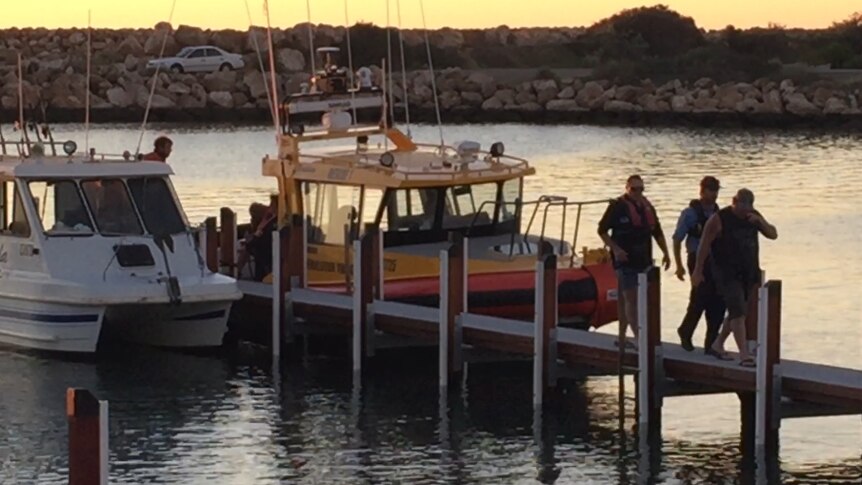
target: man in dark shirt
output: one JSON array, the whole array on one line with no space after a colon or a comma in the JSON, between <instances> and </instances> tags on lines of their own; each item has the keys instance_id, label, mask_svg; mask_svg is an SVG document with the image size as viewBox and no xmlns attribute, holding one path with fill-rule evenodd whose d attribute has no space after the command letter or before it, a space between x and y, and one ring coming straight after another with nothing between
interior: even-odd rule
<instances>
[{"instance_id":1,"label":"man in dark shirt","mask_svg":"<svg viewBox=\"0 0 862 485\"><path fill-rule=\"evenodd\" d=\"M775 227L767 222L753 206L754 195L749 189L740 189L734 198L731 206L722 209L707 222L698 251L695 270L692 276L692 285L698 285L703 282L706 262L711 255L711 264L712 276L718 291L727 306L728 314L720 333L708 352L718 358L725 360L731 359L724 350L725 341L732 331L739 350L741 365L751 367L755 364L747 348L745 322L749 296L760 280L758 232L769 239L777 239L778 235Z\"/></svg>"},{"instance_id":2,"label":"man in dark shirt","mask_svg":"<svg viewBox=\"0 0 862 485\"><path fill-rule=\"evenodd\" d=\"M686 270L683 265L681 254L681 248L684 241L687 252L686 265L689 275L693 275L698 247L705 226L709 218L719 210L716 202L720 186L718 179L707 175L700 182L700 198L691 200L688 206L681 212L676 229L672 236L677 278L684 282ZM723 320L725 311L724 302L718 294L711 276L710 265L706 264L704 274L705 282L697 286L691 285L687 310L677 331L684 349L688 351L693 351L692 337L702 314L706 312L707 331L703 350L708 350L717 336Z\"/></svg>"},{"instance_id":3,"label":"man in dark shirt","mask_svg":"<svg viewBox=\"0 0 862 485\"><path fill-rule=\"evenodd\" d=\"M662 263L666 271L670 266L670 259L666 242L655 210L643 194L646 187L640 175L632 175L627 180L625 194L611 201L598 226L598 233L604 242L611 250L618 279L618 310L620 321L630 327L637 342L636 303L638 273L644 272L653 264L651 239L654 238L663 253ZM637 347L629 342L628 347Z\"/></svg>"}]
</instances>

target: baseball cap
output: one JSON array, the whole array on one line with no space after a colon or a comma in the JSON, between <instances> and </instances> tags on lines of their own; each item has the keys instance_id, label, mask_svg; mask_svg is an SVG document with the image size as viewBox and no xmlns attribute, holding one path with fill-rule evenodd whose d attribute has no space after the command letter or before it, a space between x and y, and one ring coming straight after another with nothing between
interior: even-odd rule
<instances>
[{"instance_id":1,"label":"baseball cap","mask_svg":"<svg viewBox=\"0 0 862 485\"><path fill-rule=\"evenodd\" d=\"M704 176L700 183L700 187L716 191L720 189L720 184L718 179L712 176Z\"/></svg>"},{"instance_id":2,"label":"baseball cap","mask_svg":"<svg viewBox=\"0 0 862 485\"><path fill-rule=\"evenodd\" d=\"M735 197L736 204L743 208L752 209L754 202L754 195L752 191L745 188L741 188L737 193Z\"/></svg>"}]
</instances>

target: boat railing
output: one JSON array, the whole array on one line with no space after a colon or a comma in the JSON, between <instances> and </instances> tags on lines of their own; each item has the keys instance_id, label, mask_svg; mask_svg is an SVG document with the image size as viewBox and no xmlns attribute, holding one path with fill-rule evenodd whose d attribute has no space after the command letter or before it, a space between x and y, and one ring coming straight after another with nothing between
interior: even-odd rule
<instances>
[{"instance_id":1,"label":"boat railing","mask_svg":"<svg viewBox=\"0 0 862 485\"><path fill-rule=\"evenodd\" d=\"M486 201L482 202L473 217L467 231L468 238L478 218L487 205L493 206L495 213L498 207L515 207L514 219L519 222L522 217L524 207L532 207L532 212L524 232L520 231L519 225L515 225L510 236L509 253L510 259L514 254L515 240L519 235L521 239L519 244L529 255L531 252L528 238L541 208L541 223L539 232L537 236L540 243L546 239L547 222L549 213L552 208L558 208L562 210L562 219L560 227L559 253L561 257L565 254L567 215L570 208L576 209L575 224L571 247L570 266L574 266L576 255L576 249L580 231L580 225L584 206L607 204L610 199L601 199L582 201L569 201L566 196L544 195L537 199L525 202L520 199L511 202L501 201Z\"/></svg>"}]
</instances>

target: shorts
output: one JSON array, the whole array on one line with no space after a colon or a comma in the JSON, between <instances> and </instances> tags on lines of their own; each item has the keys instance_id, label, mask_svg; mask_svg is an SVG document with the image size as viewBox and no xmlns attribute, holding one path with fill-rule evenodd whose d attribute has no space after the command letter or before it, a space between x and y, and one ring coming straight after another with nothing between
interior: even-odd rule
<instances>
[{"instance_id":1,"label":"shorts","mask_svg":"<svg viewBox=\"0 0 862 485\"><path fill-rule=\"evenodd\" d=\"M629 267L619 267L615 269L618 281L618 290L621 291L629 290L637 288L638 284L638 275L643 272L647 271L648 267L641 270Z\"/></svg>"},{"instance_id":2,"label":"shorts","mask_svg":"<svg viewBox=\"0 0 862 485\"><path fill-rule=\"evenodd\" d=\"M748 308L750 288L738 279L721 278L714 281L718 292L725 302L728 313L728 319L733 319L743 317L748 313Z\"/></svg>"}]
</instances>

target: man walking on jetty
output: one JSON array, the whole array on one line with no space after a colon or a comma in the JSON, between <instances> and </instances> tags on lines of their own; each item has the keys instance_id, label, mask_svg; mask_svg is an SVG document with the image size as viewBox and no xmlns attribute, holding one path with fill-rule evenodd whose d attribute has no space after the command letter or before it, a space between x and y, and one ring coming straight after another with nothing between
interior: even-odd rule
<instances>
[{"instance_id":1,"label":"man walking on jetty","mask_svg":"<svg viewBox=\"0 0 862 485\"><path fill-rule=\"evenodd\" d=\"M630 327L637 343L636 303L638 274L645 271L653 264L651 239L654 238L663 253L663 266L666 271L670 266L670 260L664 234L661 228L657 214L654 208L644 195L645 185L640 175L632 175L627 180L625 194L611 201L598 226L598 233L603 241L611 250L618 281L618 310L620 322ZM625 346L636 348L636 343L629 343Z\"/></svg>"},{"instance_id":2,"label":"man walking on jetty","mask_svg":"<svg viewBox=\"0 0 862 485\"><path fill-rule=\"evenodd\" d=\"M716 202L720 186L719 180L711 176L705 176L700 183L700 197L690 201L689 206L681 212L676 229L672 237L677 279L684 282L686 267L690 276L694 274L698 247L705 226L709 218L719 210ZM693 351L692 337L702 314L706 313L707 330L704 346L705 352L709 349L716 338L724 318L725 308L724 302L717 293L711 274L709 260L704 267L704 282L697 286L691 285L688 306L684 317L677 331L683 348L688 351ZM682 267L681 248L683 241L685 241L687 256L686 266Z\"/></svg>"},{"instance_id":3,"label":"man walking on jetty","mask_svg":"<svg viewBox=\"0 0 862 485\"><path fill-rule=\"evenodd\" d=\"M732 331L739 350L741 366L753 367L755 363L747 348L745 321L749 296L760 280L758 232L771 240L778 239L777 229L766 221L762 215L754 209L754 195L749 189L740 189L734 198L731 206L723 208L707 222L698 251L696 265L691 281L695 285L703 284L705 267L711 255L711 267L713 280L728 309L727 317L719 335L707 352L723 360L731 360L724 348L725 341Z\"/></svg>"}]
</instances>

